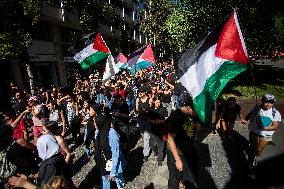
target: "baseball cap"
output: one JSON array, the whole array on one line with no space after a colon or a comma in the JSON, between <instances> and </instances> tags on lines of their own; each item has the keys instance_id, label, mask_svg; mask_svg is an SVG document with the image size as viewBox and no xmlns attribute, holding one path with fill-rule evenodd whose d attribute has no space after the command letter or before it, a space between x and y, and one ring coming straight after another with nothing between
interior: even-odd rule
<instances>
[{"instance_id":1,"label":"baseball cap","mask_svg":"<svg viewBox=\"0 0 284 189\"><path fill-rule=\"evenodd\" d=\"M274 95L270 94L265 94L262 98L261 100L264 101L271 101L275 102L276 101Z\"/></svg>"}]
</instances>

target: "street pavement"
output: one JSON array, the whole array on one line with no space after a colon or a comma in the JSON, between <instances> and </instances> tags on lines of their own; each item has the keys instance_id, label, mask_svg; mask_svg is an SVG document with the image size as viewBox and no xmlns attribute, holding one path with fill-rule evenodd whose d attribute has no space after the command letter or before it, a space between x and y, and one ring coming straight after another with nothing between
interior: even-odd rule
<instances>
[{"instance_id":1,"label":"street pavement","mask_svg":"<svg viewBox=\"0 0 284 189\"><path fill-rule=\"evenodd\" d=\"M266 189L284 189L284 181L282 172L284 169L284 123L283 120L273 137L273 142L266 147L263 153L258 159L258 165L256 169L255 179L248 177L247 162L248 136L248 132L247 126L243 125L239 122L235 123L234 139L232 142L224 141L221 135L217 131L215 134L206 127L200 127L196 140L196 146L200 157L199 174L198 178L201 189L245 189L249 188ZM142 159L143 155L142 150L143 144L142 139L138 137L133 148L127 158L128 162L128 170L125 171L126 181L126 189L166 189L168 181L168 171L166 159L163 161L163 165L158 168L156 158L151 154L148 162L143 163ZM72 180L77 187L83 189L90 189L95 188L95 184L98 183L100 178L95 177L96 173L94 169L95 163L92 157L88 163L83 161L84 147L82 145L74 149L73 153L74 157L74 165L72 171ZM270 66L276 68L284 69L284 58L275 63L267 59L265 60L257 60L256 65Z\"/></svg>"},{"instance_id":2,"label":"street pavement","mask_svg":"<svg viewBox=\"0 0 284 189\"><path fill-rule=\"evenodd\" d=\"M256 169L255 178L248 177L247 162L248 136L249 132L246 125L242 125L240 122L236 122L233 141L224 141L222 137L218 132L214 134L207 129L209 128L201 128L199 136L196 144L200 158L199 175L198 177L201 189L243 189L247 188L276 189L280 189L284 188L284 180L282 176L282 170L284 170L284 121L280 126L273 136L273 142L266 147L262 155L258 159L258 165ZM159 166L155 175L152 180L153 185L155 189L167 189L168 172L165 160L160 168Z\"/></svg>"},{"instance_id":3,"label":"street pavement","mask_svg":"<svg viewBox=\"0 0 284 189\"><path fill-rule=\"evenodd\" d=\"M255 174L255 179L248 176L247 162L248 138L249 132L247 126L243 125L239 122L236 122L234 132L234 139L232 142L224 141L222 137L218 132L214 134L206 128L200 128L201 137L197 138L196 146L200 157L199 180L200 188L205 189L244 189L249 188L272 189L280 189L284 188L284 180L282 176L282 170L284 170L284 122L283 120L273 137L273 142L266 146L262 155L258 159L258 165ZM155 189L163 189L167 188L168 172L166 164L164 160L163 166L158 168L157 173L153 178L153 185ZM276 62L271 62L271 59L262 59L258 60L253 64L260 66L270 66L276 69L284 69L284 58L282 58ZM279 107L282 111L283 107ZM280 112L283 116L284 112ZM268 76L273 73L268 74ZM283 106L283 104L278 105Z\"/></svg>"}]
</instances>

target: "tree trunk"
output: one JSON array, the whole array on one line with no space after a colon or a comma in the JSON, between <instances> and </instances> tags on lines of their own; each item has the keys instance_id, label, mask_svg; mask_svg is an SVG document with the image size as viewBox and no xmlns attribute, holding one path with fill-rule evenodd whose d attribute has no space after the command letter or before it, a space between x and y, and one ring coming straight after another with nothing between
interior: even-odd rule
<instances>
[{"instance_id":1,"label":"tree trunk","mask_svg":"<svg viewBox=\"0 0 284 189\"><path fill-rule=\"evenodd\" d=\"M25 63L26 67L29 80L30 88L32 96L33 95L35 95L34 80L33 74L31 68L29 60L26 60L26 65Z\"/></svg>"}]
</instances>

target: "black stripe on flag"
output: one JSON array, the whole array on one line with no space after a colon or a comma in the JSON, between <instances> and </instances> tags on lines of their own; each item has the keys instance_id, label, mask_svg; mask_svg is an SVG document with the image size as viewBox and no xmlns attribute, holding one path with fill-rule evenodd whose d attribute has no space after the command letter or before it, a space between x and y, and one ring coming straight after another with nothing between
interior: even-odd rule
<instances>
[{"instance_id":1,"label":"black stripe on flag","mask_svg":"<svg viewBox=\"0 0 284 189\"><path fill-rule=\"evenodd\" d=\"M223 30L225 24L229 18L230 15L229 15L218 25L204 38L194 47L186 51L181 57L178 62L178 66L177 74L178 78L181 78L187 71L191 66L198 62L199 59L201 55L218 42L219 37L221 34Z\"/></svg>"}]
</instances>

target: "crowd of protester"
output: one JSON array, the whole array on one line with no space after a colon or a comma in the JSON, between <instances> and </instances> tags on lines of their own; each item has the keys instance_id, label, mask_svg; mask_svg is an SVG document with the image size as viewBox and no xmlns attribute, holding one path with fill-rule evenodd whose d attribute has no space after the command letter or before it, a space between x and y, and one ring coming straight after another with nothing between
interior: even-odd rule
<instances>
[{"instance_id":1,"label":"crowd of protester","mask_svg":"<svg viewBox=\"0 0 284 189\"><path fill-rule=\"evenodd\" d=\"M102 77L95 71L85 77L74 71L74 82L67 87L61 88L53 85L49 90L40 88L35 95L22 91L12 84L9 93L11 97L10 107L2 107L0 135L0 150L7 149L7 159L15 165L12 177L8 180L1 179L1 183L7 183L9 187L40 188L52 188L54 181L67 188L74 188L70 174L72 166L72 149L80 144L80 136L83 136L83 143L85 148L84 161L88 161L93 155L100 178L98 182L105 189L110 188L110 182L115 182L117 188L122 188L126 185L123 173L127 164L126 155L129 149L128 143L131 138L131 127L139 127L143 140L143 159L145 163L152 152L157 158L157 165L161 166L166 154L166 146L168 142L168 165L170 173L169 188L176 188L184 186L198 187L197 180L197 173L198 157L193 155L195 151L192 134L187 126L195 123L192 100L178 81L172 62L157 63L154 67L137 72L133 77L126 69L120 72L107 81L102 81ZM225 134L229 136L237 116L241 116L239 106L231 105L236 103L235 99L231 99L226 106L218 122L220 127L220 120L225 126ZM67 144L66 137L70 135L71 140ZM234 113L228 115L229 110Z\"/></svg>"},{"instance_id":2,"label":"crowd of protester","mask_svg":"<svg viewBox=\"0 0 284 189\"><path fill-rule=\"evenodd\" d=\"M36 94L31 94L18 88L15 84L11 83L9 94L11 98L10 106L2 107L1 122L8 127L9 132L1 126L1 134L6 137L1 139L1 144L7 144L2 147L9 147L7 158L16 166L14 172L18 174L9 179L8 183L11 187L22 186L29 188L33 186L43 186L49 184L55 176L64 176L72 184L68 169L72 168L72 147L80 144L80 136L83 136L83 143L85 147L84 161L87 161L93 154L98 171L102 177L102 188L110 188L110 180L115 181L119 189L125 185L123 171L126 164L125 155L128 150L128 142L131 134L130 130L131 120L137 120L144 142L143 159L147 162L151 149L158 157L157 159L159 166L164 158L166 137L165 128L165 120L176 105L174 95L178 96L179 92L174 91L175 78L173 65L169 61L162 64L158 63L155 67L140 71L133 77L127 70L123 70L108 81L102 81L102 77L95 71L89 75L82 76L78 71L74 71L76 80L67 87L52 86L49 90L41 88L37 89ZM65 137L71 135L71 142L67 143ZM106 164L110 159L112 164L109 169ZM93 142L94 151L89 148ZM36 178L37 182L33 182Z\"/></svg>"}]
</instances>

